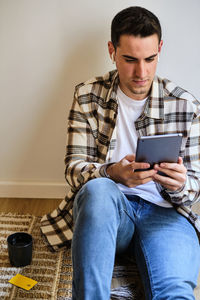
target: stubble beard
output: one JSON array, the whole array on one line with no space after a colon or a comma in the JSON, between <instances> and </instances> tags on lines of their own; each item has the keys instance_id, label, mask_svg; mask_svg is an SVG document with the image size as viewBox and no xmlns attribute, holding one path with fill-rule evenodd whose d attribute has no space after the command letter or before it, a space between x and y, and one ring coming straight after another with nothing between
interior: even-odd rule
<instances>
[{"instance_id":1,"label":"stubble beard","mask_svg":"<svg viewBox=\"0 0 200 300\"><path fill-rule=\"evenodd\" d=\"M149 93L149 87L145 87L135 88L133 86L129 86L128 88L130 92L133 96L134 98L134 95L144 95L144 99Z\"/></svg>"}]
</instances>

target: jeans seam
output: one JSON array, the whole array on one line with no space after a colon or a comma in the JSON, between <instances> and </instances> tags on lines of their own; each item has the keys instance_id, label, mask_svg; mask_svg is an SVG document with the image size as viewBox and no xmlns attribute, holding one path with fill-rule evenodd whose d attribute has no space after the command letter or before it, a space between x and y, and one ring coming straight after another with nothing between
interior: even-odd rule
<instances>
[{"instance_id":1,"label":"jeans seam","mask_svg":"<svg viewBox=\"0 0 200 300\"><path fill-rule=\"evenodd\" d=\"M128 215L127 211L123 208L119 210L120 220L121 223L122 215L122 211L124 214L125 212L127 216L133 221L129 214ZM120 233L121 232L123 228L119 228L122 226L119 226L118 233Z\"/></svg>"},{"instance_id":2,"label":"jeans seam","mask_svg":"<svg viewBox=\"0 0 200 300\"><path fill-rule=\"evenodd\" d=\"M123 193L123 197L121 197L121 202L122 208L120 209L118 209L120 218L120 222L121 222L123 214L124 213L130 218L133 223L134 223L134 221L127 211L127 208L128 200L124 194ZM120 233L122 229L118 229L120 230L118 232ZM127 204L126 201L124 198L124 196L127 200Z\"/></svg>"},{"instance_id":3,"label":"jeans seam","mask_svg":"<svg viewBox=\"0 0 200 300\"><path fill-rule=\"evenodd\" d=\"M123 232L123 226L121 226L121 223L119 227L118 226L117 237L116 242L116 246L120 244L120 243L123 239L122 240L121 232ZM120 218L122 221L121 217L122 214L123 216L122 218L127 218L127 217L131 219L132 222L132 219L124 208L123 208L119 210ZM128 245L127 243L127 247L128 249ZM133 224L134 226L134 221ZM134 232L133 233L134 235ZM117 251L117 248L116 249Z\"/></svg>"},{"instance_id":4,"label":"jeans seam","mask_svg":"<svg viewBox=\"0 0 200 300\"><path fill-rule=\"evenodd\" d=\"M148 256L146 254L146 249L144 244L142 240L141 238L140 240L138 233L137 235L140 246L142 250L143 255L145 260L148 276L148 279L150 283L151 293L152 297L153 297L155 293L154 289L153 278L151 270L150 265L148 258Z\"/></svg>"},{"instance_id":5,"label":"jeans seam","mask_svg":"<svg viewBox=\"0 0 200 300\"><path fill-rule=\"evenodd\" d=\"M128 210L124 210L124 211L131 220L134 224L135 223L133 219L127 211Z\"/></svg>"}]
</instances>

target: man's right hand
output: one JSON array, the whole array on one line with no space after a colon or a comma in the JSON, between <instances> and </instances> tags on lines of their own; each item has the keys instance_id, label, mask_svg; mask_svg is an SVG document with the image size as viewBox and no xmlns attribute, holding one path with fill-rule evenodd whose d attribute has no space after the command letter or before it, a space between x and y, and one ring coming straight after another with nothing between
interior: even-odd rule
<instances>
[{"instance_id":1,"label":"man's right hand","mask_svg":"<svg viewBox=\"0 0 200 300\"><path fill-rule=\"evenodd\" d=\"M129 154L131 155L127 155L122 159L120 161L109 166L108 167L106 171L109 176L113 180L117 183L120 183L126 186L131 188L136 186L139 185L144 184L152 180L157 171L153 169L149 170L139 171L135 172L135 170L140 169L147 169L151 166L147 163L137 162L135 162L135 155L133 154Z\"/></svg>"}]
</instances>

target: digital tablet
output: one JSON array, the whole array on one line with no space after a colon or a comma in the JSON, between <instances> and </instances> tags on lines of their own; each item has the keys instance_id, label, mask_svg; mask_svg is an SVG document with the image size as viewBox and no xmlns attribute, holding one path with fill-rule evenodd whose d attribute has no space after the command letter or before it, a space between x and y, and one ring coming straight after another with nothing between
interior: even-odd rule
<instances>
[{"instance_id":1,"label":"digital tablet","mask_svg":"<svg viewBox=\"0 0 200 300\"><path fill-rule=\"evenodd\" d=\"M182 135L181 133L178 133L174 134L159 135L149 136L145 136L138 138L137 145L136 153L136 157L135 161L138 162L147 162L151 165L149 169L153 168L154 164L158 164L162 162L169 162L173 163L178 161L178 159L180 151L182 139ZM144 171L144 168L139 171Z\"/></svg>"}]
</instances>

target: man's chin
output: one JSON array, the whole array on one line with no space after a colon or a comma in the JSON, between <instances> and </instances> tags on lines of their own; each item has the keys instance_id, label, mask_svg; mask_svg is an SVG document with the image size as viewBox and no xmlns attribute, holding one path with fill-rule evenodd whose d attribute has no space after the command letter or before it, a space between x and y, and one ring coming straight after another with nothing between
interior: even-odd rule
<instances>
[{"instance_id":1,"label":"man's chin","mask_svg":"<svg viewBox=\"0 0 200 300\"><path fill-rule=\"evenodd\" d=\"M142 88L144 89L140 88L135 88L133 89L134 88L130 89L130 91L133 95L137 96L141 96L145 98L149 93L149 89L145 88L147 89Z\"/></svg>"},{"instance_id":2,"label":"man's chin","mask_svg":"<svg viewBox=\"0 0 200 300\"><path fill-rule=\"evenodd\" d=\"M123 86L125 87L121 86L120 87L125 94L129 97L136 100L140 100L144 99L148 96L150 88L148 87L150 86L142 87L136 87L129 83L129 85Z\"/></svg>"}]
</instances>

